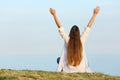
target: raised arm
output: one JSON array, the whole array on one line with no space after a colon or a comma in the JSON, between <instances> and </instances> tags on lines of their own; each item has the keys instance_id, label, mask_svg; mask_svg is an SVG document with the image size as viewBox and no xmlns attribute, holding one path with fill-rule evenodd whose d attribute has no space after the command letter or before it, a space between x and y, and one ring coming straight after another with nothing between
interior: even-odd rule
<instances>
[{"instance_id":1,"label":"raised arm","mask_svg":"<svg viewBox=\"0 0 120 80\"><path fill-rule=\"evenodd\" d=\"M85 28L84 32L82 33L81 38L82 43L85 43L86 39L86 38L88 35L91 27L96 17L99 12L100 8L98 7L97 6L94 10L93 15L87 26L89 28Z\"/></svg>"},{"instance_id":2,"label":"raised arm","mask_svg":"<svg viewBox=\"0 0 120 80\"><path fill-rule=\"evenodd\" d=\"M59 29L61 26L62 26L56 14L56 11L54 9L50 8L50 12L52 16L53 15L55 21L57 26L58 26Z\"/></svg>"},{"instance_id":3,"label":"raised arm","mask_svg":"<svg viewBox=\"0 0 120 80\"><path fill-rule=\"evenodd\" d=\"M54 9L50 8L50 12L53 16L57 26L58 26L61 37L65 40L66 44L67 43L69 39L68 35L66 34L58 18L56 14L56 11Z\"/></svg>"},{"instance_id":4,"label":"raised arm","mask_svg":"<svg viewBox=\"0 0 120 80\"><path fill-rule=\"evenodd\" d=\"M98 7L97 6L94 10L93 15L87 26L88 26L90 29L96 17L99 12L100 8Z\"/></svg>"}]
</instances>

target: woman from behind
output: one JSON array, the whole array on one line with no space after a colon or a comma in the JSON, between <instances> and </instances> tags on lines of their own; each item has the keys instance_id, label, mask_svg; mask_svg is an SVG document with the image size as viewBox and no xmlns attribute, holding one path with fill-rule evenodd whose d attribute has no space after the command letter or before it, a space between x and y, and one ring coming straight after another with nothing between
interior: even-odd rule
<instances>
[{"instance_id":1,"label":"woman from behind","mask_svg":"<svg viewBox=\"0 0 120 80\"><path fill-rule=\"evenodd\" d=\"M64 40L65 44L63 49L62 54L60 58L59 64L57 70L59 72L65 72L69 73L78 72L91 72L90 68L89 67L86 55L84 49L84 44L86 40L86 38L94 21L96 17L99 12L100 8L99 10L99 7L96 7L93 12L93 15L84 31L80 36L80 32L79 29L75 24L71 29L69 35L69 36L66 34L56 14L56 11L54 9L50 8L50 12L53 16L57 26L58 26L60 34Z\"/></svg>"}]
</instances>

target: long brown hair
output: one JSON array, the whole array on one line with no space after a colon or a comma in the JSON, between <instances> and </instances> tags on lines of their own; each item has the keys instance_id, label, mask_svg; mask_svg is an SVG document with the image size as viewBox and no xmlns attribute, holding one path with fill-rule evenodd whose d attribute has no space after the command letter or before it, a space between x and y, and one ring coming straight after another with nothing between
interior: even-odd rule
<instances>
[{"instance_id":1,"label":"long brown hair","mask_svg":"<svg viewBox=\"0 0 120 80\"><path fill-rule=\"evenodd\" d=\"M71 29L69 36L70 37L67 48L67 55L68 65L74 66L78 66L80 63L82 59L82 53L83 49L82 44L80 38L80 33L79 29L75 24Z\"/></svg>"}]
</instances>

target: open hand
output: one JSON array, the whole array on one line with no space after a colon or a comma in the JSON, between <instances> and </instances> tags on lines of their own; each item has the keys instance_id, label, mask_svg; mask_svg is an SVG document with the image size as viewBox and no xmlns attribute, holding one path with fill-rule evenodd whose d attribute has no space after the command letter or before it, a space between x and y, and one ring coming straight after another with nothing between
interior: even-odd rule
<instances>
[{"instance_id":1,"label":"open hand","mask_svg":"<svg viewBox=\"0 0 120 80\"><path fill-rule=\"evenodd\" d=\"M100 7L96 7L94 10L94 14L98 14L100 10Z\"/></svg>"},{"instance_id":2,"label":"open hand","mask_svg":"<svg viewBox=\"0 0 120 80\"><path fill-rule=\"evenodd\" d=\"M56 13L56 12L53 8L49 8L51 9L49 10L52 15L55 15Z\"/></svg>"}]
</instances>

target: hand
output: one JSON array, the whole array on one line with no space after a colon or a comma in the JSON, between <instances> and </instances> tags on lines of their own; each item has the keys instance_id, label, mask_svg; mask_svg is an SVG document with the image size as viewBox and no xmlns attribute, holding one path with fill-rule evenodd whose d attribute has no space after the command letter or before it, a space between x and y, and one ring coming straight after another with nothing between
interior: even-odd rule
<instances>
[{"instance_id":1,"label":"hand","mask_svg":"<svg viewBox=\"0 0 120 80\"><path fill-rule=\"evenodd\" d=\"M55 15L56 13L56 12L53 8L49 8L51 9L49 10L52 15Z\"/></svg>"},{"instance_id":2,"label":"hand","mask_svg":"<svg viewBox=\"0 0 120 80\"><path fill-rule=\"evenodd\" d=\"M94 10L94 14L98 14L100 10L100 7L96 7Z\"/></svg>"}]
</instances>

